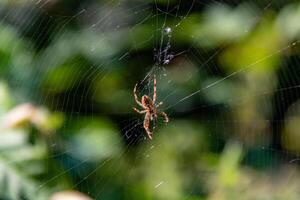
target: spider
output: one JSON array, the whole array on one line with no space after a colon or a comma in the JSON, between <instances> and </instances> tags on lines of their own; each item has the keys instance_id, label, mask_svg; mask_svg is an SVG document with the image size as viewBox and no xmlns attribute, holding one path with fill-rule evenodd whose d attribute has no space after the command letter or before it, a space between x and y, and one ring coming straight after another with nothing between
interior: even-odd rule
<instances>
[{"instance_id":1,"label":"spider","mask_svg":"<svg viewBox=\"0 0 300 200\"><path fill-rule=\"evenodd\" d=\"M166 113L164 112L159 112L158 114L158 107L162 105L164 103L162 102L156 104L157 95L156 88L156 78L154 75L154 88L153 99L152 99L147 95L143 95L141 99L141 101L140 102L136 93L137 85L139 84L136 84L133 91L135 100L137 104L143 108L143 110L138 110L137 108L133 107L133 110L140 114L145 114L143 125L144 128L147 134L149 139L152 139L152 135L153 135L152 131L150 129L150 122L157 119L159 113L164 119L164 122L167 123L169 122L169 119Z\"/></svg>"}]
</instances>

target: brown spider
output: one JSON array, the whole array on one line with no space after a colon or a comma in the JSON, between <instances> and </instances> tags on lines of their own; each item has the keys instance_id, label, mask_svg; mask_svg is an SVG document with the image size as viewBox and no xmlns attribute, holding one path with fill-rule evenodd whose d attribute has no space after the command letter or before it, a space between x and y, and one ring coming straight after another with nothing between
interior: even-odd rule
<instances>
[{"instance_id":1,"label":"brown spider","mask_svg":"<svg viewBox=\"0 0 300 200\"><path fill-rule=\"evenodd\" d=\"M147 134L149 139L152 139L152 136L153 134L150 129L150 121L152 121L155 119L157 119L158 109L157 109L161 104L162 106L163 102L156 104L155 105L157 96L156 89L156 78L154 75L154 88L153 99L152 99L147 95L143 95L140 102L138 99L138 97L136 93L137 86L138 84L135 85L133 93L134 93L134 97L137 104L141 106L144 110L141 110L141 111L134 107L133 106L134 111L135 111L140 114L145 114L144 122L143 125L145 130ZM166 123L169 122L169 119L166 113L164 112L159 112L160 115L164 118L164 122Z\"/></svg>"}]
</instances>

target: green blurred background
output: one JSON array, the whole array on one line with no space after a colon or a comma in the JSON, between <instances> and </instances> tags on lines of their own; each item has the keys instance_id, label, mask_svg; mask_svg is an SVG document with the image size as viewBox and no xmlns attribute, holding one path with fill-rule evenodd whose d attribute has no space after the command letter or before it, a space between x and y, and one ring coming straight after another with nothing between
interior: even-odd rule
<instances>
[{"instance_id":1,"label":"green blurred background","mask_svg":"<svg viewBox=\"0 0 300 200\"><path fill-rule=\"evenodd\" d=\"M300 5L299 1L267 0L244 1L188 0L148 0L1 0L0 8L0 199L9 200L28 199L39 200L88 199L223 200L245 199L249 200L300 199L300 177L299 164L300 156ZM157 78L158 100L165 102L160 109L168 114L171 122L164 124L161 118L151 123L154 134L153 141L147 140L143 124L143 117L132 110L136 104L133 97L133 87L137 82L139 96L153 94L153 75Z\"/></svg>"}]
</instances>

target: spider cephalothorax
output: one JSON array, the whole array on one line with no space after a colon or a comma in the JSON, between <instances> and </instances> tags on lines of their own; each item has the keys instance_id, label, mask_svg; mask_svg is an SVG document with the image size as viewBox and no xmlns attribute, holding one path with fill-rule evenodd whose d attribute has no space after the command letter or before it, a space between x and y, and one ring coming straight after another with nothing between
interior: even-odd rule
<instances>
[{"instance_id":1,"label":"spider cephalothorax","mask_svg":"<svg viewBox=\"0 0 300 200\"><path fill-rule=\"evenodd\" d=\"M157 118L159 113L164 119L164 121L166 124L169 120L167 114L164 112L159 112L158 114L158 107L164 103L162 102L156 104L157 93L156 92L156 79L154 75L154 84L153 99L152 99L147 95L143 95L141 99L141 101L140 102L136 93L137 85L138 84L135 85L134 90L134 97L137 104L141 106L144 110L141 110L141 111L136 108L132 108L138 113L141 114L145 114L144 123L144 128L147 134L149 139L152 139L152 135L153 135L152 131L150 129L150 121L158 119Z\"/></svg>"}]
</instances>

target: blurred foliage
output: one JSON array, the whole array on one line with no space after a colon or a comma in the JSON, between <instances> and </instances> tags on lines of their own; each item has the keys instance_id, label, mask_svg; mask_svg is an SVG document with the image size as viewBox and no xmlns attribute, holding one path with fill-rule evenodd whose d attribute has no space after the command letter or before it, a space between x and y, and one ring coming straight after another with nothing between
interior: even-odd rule
<instances>
[{"instance_id":1,"label":"blurred foliage","mask_svg":"<svg viewBox=\"0 0 300 200\"><path fill-rule=\"evenodd\" d=\"M0 199L49 199L53 200L70 199L184 199L188 200L281 199L300 199L300 174L298 165L300 149L299 115L300 81L299 59L300 19L300 4L296 1L180 1L172 0L143 1L139 0L117 1L96 0L86 1L37 0L33 1L0 1L0 138ZM132 108L135 104L132 92L134 85L138 83L138 94L152 96L153 74L158 78L158 100L164 102L162 109L170 116L170 122L166 126L159 117L155 123L153 141L146 140L143 125L143 116L135 115ZM172 56L169 64L156 64L159 49ZM172 28L167 33L166 27Z\"/></svg>"}]
</instances>

